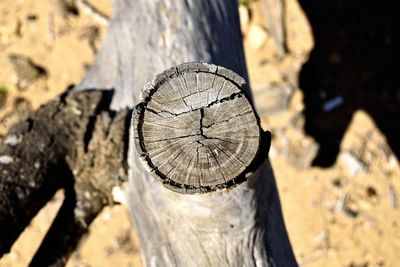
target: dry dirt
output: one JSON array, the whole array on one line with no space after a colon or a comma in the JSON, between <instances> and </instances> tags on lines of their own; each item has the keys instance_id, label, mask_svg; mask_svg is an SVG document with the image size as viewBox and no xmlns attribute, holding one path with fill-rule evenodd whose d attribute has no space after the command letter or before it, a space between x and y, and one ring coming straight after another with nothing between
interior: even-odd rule
<instances>
[{"instance_id":1,"label":"dry dirt","mask_svg":"<svg viewBox=\"0 0 400 267\"><path fill-rule=\"evenodd\" d=\"M279 49L261 12L260 3L255 0L240 8L247 64L255 103L262 119L262 126L271 131L273 138L270 156L277 180L285 221L298 263L302 266L346 266L351 267L398 266L400 261L399 206L398 194L400 190L400 170L398 161L386 143L385 137L378 129L368 114L361 110L356 112L343 140L337 161L332 167L323 169L309 166L319 146L312 139L304 134L304 125L302 92L298 87L298 74L313 45L313 39L308 21L296 0L286 0L285 22L288 51L279 57ZM64 1L50 0L0 0L0 136L4 134L11 125L50 99L64 91L68 86L79 82L94 58L96 51L100 46L107 27L78 7L79 15L73 15L75 10L59 5ZM90 233L66 266L141 266L139 243L130 223L126 208L120 205L105 209L90 227ZM40 243L63 198L61 190L48 205L40 212L14 245L11 252L0 260L0 266L26 266ZM90 1L96 8L107 16L111 14L111 0ZM13 60L12 55L23 56L21 60Z\"/></svg>"}]
</instances>

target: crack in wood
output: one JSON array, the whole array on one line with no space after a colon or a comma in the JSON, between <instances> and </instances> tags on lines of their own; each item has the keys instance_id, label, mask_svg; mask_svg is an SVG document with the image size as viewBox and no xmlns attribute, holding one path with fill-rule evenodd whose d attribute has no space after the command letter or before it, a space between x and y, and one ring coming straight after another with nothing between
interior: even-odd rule
<instances>
[{"instance_id":1,"label":"crack in wood","mask_svg":"<svg viewBox=\"0 0 400 267\"><path fill-rule=\"evenodd\" d=\"M206 139L208 138L208 137L204 135L203 129L204 125L203 127L204 112L204 108L201 108L200 111L200 135Z\"/></svg>"},{"instance_id":2,"label":"crack in wood","mask_svg":"<svg viewBox=\"0 0 400 267\"><path fill-rule=\"evenodd\" d=\"M149 166L153 175L162 181L164 185L170 189L184 193L200 193L223 189L245 180L244 175L258 153L261 139L259 121L250 102L239 84L233 81L242 81L238 75L224 68L194 63L188 63L166 71L155 78L153 83L146 85L145 100L137 105L134 123L135 143L143 163ZM218 71L208 71L212 68Z\"/></svg>"},{"instance_id":3,"label":"crack in wood","mask_svg":"<svg viewBox=\"0 0 400 267\"><path fill-rule=\"evenodd\" d=\"M227 123L231 120L236 118L245 116L246 115L253 114L253 112L254 111L250 110L246 112L241 114L238 114L227 119L218 121L218 120L206 126L203 125L202 127L205 128L210 128L216 125L220 124Z\"/></svg>"},{"instance_id":4,"label":"crack in wood","mask_svg":"<svg viewBox=\"0 0 400 267\"><path fill-rule=\"evenodd\" d=\"M213 106L216 104L222 103L230 100L234 100L234 99L243 97L243 92L236 92L234 93L233 93L229 96L213 101L205 106L200 108L197 108L182 112L178 113L175 113L171 111L163 109L158 111L155 110L146 106L142 107L144 108L147 110L148 110L154 114L163 117L158 113L163 113L163 112L176 117L180 115L186 114L192 112L197 111L201 109L208 108ZM193 95L192 93L191 95L185 96L187 97ZM186 104L185 102L185 105L189 108ZM142 103L138 104L141 105ZM151 100L152 99L148 100L151 101Z\"/></svg>"}]
</instances>

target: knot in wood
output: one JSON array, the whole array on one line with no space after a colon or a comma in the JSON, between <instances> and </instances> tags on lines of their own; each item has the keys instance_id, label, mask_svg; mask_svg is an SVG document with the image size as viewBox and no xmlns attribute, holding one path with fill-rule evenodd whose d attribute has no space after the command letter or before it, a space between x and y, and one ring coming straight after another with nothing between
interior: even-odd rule
<instances>
[{"instance_id":1,"label":"knot in wood","mask_svg":"<svg viewBox=\"0 0 400 267\"><path fill-rule=\"evenodd\" d=\"M137 150L146 167L170 189L184 193L199 193L217 190L229 187L245 180L244 173L256 156L260 145L261 134L258 118L250 102L242 89L244 81L239 75L227 69L213 65L198 63L187 63L166 71L158 76L143 89L143 102L136 106L134 118L134 136Z\"/></svg>"}]
</instances>

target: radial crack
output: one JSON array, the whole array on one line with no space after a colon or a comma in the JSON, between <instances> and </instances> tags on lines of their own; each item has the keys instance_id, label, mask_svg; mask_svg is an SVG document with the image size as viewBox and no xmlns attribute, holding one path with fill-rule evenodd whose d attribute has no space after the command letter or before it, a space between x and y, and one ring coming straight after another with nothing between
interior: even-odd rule
<instances>
[{"instance_id":1,"label":"radial crack","mask_svg":"<svg viewBox=\"0 0 400 267\"><path fill-rule=\"evenodd\" d=\"M242 79L235 74L221 67L217 69L222 72L205 71L201 68L210 66L197 63L189 63L182 66L176 66L174 75L170 69L159 78L155 78L152 88L146 88L150 93L146 99L138 105L134 131L136 144L140 155L147 155L141 158L146 165L155 170L151 173L161 180L164 186L182 193L201 193L228 188L245 180L240 179L257 156L260 137L259 121L256 115L252 116L254 109L242 89L240 83ZM146 111L151 116L146 116Z\"/></svg>"}]
</instances>

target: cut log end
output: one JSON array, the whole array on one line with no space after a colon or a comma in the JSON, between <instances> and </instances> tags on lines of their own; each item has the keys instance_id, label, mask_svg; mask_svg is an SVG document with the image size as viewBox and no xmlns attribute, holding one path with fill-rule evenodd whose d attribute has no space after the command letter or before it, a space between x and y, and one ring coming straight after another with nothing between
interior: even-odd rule
<instances>
[{"instance_id":1,"label":"cut log end","mask_svg":"<svg viewBox=\"0 0 400 267\"><path fill-rule=\"evenodd\" d=\"M143 91L143 102L136 106L135 114L133 119L135 144L143 163L156 178L160 179L167 188L182 193L201 193L228 188L246 180L245 175L259 153L262 132L259 124L259 120L250 102L242 89L244 80L234 72L218 66L199 63L187 63L168 70L157 76L153 81L146 85Z\"/></svg>"}]
</instances>

